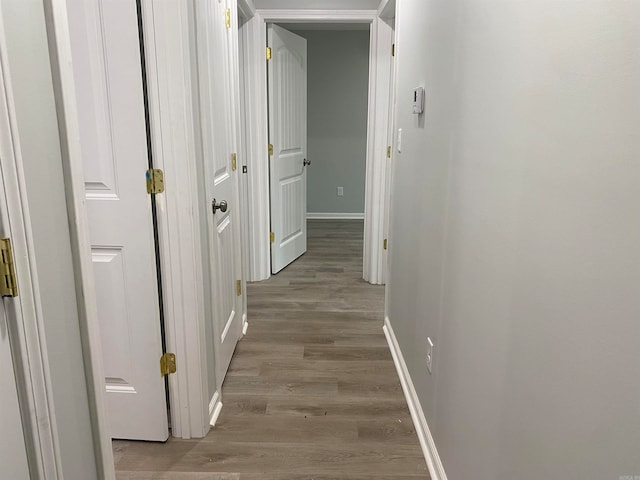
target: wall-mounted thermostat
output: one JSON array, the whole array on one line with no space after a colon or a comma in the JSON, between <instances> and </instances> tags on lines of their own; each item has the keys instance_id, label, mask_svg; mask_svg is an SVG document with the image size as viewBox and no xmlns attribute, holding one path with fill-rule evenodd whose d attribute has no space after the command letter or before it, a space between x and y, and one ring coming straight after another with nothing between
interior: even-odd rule
<instances>
[{"instance_id":1,"label":"wall-mounted thermostat","mask_svg":"<svg viewBox=\"0 0 640 480\"><path fill-rule=\"evenodd\" d=\"M421 86L414 89L413 94L412 114L422 114L424 107L424 87Z\"/></svg>"}]
</instances>

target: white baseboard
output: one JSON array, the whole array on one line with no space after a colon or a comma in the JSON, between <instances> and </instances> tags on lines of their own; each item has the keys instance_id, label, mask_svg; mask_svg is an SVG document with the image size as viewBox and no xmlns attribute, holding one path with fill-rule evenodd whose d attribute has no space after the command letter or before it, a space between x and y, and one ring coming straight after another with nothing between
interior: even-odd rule
<instances>
[{"instance_id":1,"label":"white baseboard","mask_svg":"<svg viewBox=\"0 0 640 480\"><path fill-rule=\"evenodd\" d=\"M409 372L388 317L386 316L383 329L389 345L411 415L419 440L432 480L448 480L445 472L428 425Z\"/></svg>"},{"instance_id":2,"label":"white baseboard","mask_svg":"<svg viewBox=\"0 0 640 480\"><path fill-rule=\"evenodd\" d=\"M210 425L213 427L216 423L223 406L220 395L218 391L216 391L213 396L209 404L209 409Z\"/></svg>"},{"instance_id":3,"label":"white baseboard","mask_svg":"<svg viewBox=\"0 0 640 480\"><path fill-rule=\"evenodd\" d=\"M330 212L326 213L318 212L307 212L307 219L364 219L364 213L336 213Z\"/></svg>"}]
</instances>

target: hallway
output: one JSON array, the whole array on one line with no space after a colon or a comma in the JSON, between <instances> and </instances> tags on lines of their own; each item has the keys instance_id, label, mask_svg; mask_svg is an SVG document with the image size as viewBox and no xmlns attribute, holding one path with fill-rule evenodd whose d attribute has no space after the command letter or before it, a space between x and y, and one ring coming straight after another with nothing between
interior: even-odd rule
<instances>
[{"instance_id":1,"label":"hallway","mask_svg":"<svg viewBox=\"0 0 640 480\"><path fill-rule=\"evenodd\" d=\"M248 335L239 342L223 387L223 409L217 424L204 439L185 441L171 438L166 444L119 441L113 442L118 480L174 479L179 480L302 480L429 479L424 459L382 329L385 288L370 285L362 280L362 221L309 220L308 225L308 252L269 281L248 285Z\"/></svg>"}]
</instances>

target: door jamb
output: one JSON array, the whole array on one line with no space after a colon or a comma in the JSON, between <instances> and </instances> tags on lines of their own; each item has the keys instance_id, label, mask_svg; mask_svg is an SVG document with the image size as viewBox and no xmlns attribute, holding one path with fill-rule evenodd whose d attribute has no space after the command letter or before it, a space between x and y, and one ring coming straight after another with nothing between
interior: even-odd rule
<instances>
[{"instance_id":1,"label":"door jamb","mask_svg":"<svg viewBox=\"0 0 640 480\"><path fill-rule=\"evenodd\" d=\"M214 366L207 366L202 249L199 233L199 207L197 164L197 138L194 122L194 75L192 58L193 12L188 2L156 2L152 0L142 0L142 7L153 156L156 166L164 170L167 188L164 193L156 197L163 289L167 349L176 355L178 366L177 373L169 376L170 411L172 436L186 439L204 437L209 429L208 370Z\"/></svg>"},{"instance_id":2,"label":"door jamb","mask_svg":"<svg viewBox=\"0 0 640 480\"><path fill-rule=\"evenodd\" d=\"M10 335L13 341L12 356L16 365L15 372L18 388L25 441L29 444L27 458L30 471L45 480L55 480L63 477L51 379L45 338L45 329L40 296L40 284L35 264L34 249L19 140L18 129L11 85L6 41L3 25L0 21L0 116L0 135L1 141L0 170L0 185L6 205L0 214L10 232L20 296L2 300L15 314L16 325Z\"/></svg>"},{"instance_id":3,"label":"door jamb","mask_svg":"<svg viewBox=\"0 0 640 480\"><path fill-rule=\"evenodd\" d=\"M385 208L388 208L388 195L385 188L389 167L386 158L386 152L389 117L387 109L390 90L390 65L392 36L390 27L378 18L378 10L333 10L257 9L246 25L247 37L244 71L246 76L246 113L248 134L247 159L250 175L248 181L248 209L249 223L255 227L248 233L249 249L252 255L249 261L249 280L257 281L269 278L271 270L269 230L270 219L269 202L269 174L267 149L268 135L265 46L267 23L281 22L294 23L370 23L368 116L367 133L363 278L373 284L384 283L384 254L383 245Z\"/></svg>"}]
</instances>

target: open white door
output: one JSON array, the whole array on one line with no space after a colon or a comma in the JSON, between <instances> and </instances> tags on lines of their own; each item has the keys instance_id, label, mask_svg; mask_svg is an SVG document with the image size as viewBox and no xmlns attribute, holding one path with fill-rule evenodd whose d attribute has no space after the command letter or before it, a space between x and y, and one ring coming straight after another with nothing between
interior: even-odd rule
<instances>
[{"instance_id":1,"label":"open white door","mask_svg":"<svg viewBox=\"0 0 640 480\"><path fill-rule=\"evenodd\" d=\"M232 36L237 34L235 15L237 7L235 2L198 0L196 4L198 38L201 122L204 152L204 165L208 206L209 247L211 254L211 275L213 290L211 297L213 303L214 321L216 376L218 388L222 385L237 342L242 334L241 253L237 159L237 133L234 127L234 115L235 101L239 86L231 81L233 69L237 67L237 54ZM227 28L227 12L234 12L233 19L230 14Z\"/></svg>"},{"instance_id":2,"label":"open white door","mask_svg":"<svg viewBox=\"0 0 640 480\"><path fill-rule=\"evenodd\" d=\"M148 168L148 155L137 10L135 0L117 1L99 0L95 1L69 0L68 5L85 180L86 197L94 266L106 388L107 418L111 436L115 438L160 441L168 439L168 427L165 383L159 367L162 347L151 196L146 192L145 175Z\"/></svg>"},{"instance_id":3,"label":"open white door","mask_svg":"<svg viewBox=\"0 0 640 480\"><path fill-rule=\"evenodd\" d=\"M305 39L276 25L268 25L268 42L272 56L268 64L269 137L273 155L270 156L270 203L272 236L271 241L271 265L272 273L276 273L307 251L306 207L307 203L306 194L307 138L307 51Z\"/></svg>"}]
</instances>

